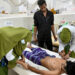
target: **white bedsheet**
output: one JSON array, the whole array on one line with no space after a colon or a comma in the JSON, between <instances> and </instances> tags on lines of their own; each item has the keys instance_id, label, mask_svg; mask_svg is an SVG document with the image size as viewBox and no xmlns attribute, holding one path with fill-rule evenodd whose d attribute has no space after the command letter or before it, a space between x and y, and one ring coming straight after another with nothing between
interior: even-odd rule
<instances>
[{"instance_id":1,"label":"white bedsheet","mask_svg":"<svg viewBox=\"0 0 75 75\"><path fill-rule=\"evenodd\" d=\"M38 74L37 74L33 72L32 72L29 70L25 70L21 65L17 65L13 70L19 74L20 75L40 75ZM36 68L42 70L49 70L45 68L45 67L37 65L30 61L26 59L26 63L27 63ZM58 58L61 58L58 53L52 52L48 50L44 49L42 50L46 50L48 54L53 55L54 55ZM70 58L69 60L75 61L75 59ZM31 51L29 50L31 49L27 48L24 50ZM37 47L38 46L32 45L33 47ZM61 75L65 75L67 74L63 74Z\"/></svg>"}]
</instances>

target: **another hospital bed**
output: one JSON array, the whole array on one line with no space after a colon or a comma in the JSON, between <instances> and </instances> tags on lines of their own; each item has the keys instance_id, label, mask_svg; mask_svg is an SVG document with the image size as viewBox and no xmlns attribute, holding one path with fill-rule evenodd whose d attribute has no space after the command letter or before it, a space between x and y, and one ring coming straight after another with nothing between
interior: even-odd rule
<instances>
[{"instance_id":1,"label":"another hospital bed","mask_svg":"<svg viewBox=\"0 0 75 75\"><path fill-rule=\"evenodd\" d=\"M13 71L14 71L19 75L39 75L41 74L37 74L33 72L32 72L29 70L25 70L22 66L18 64L14 69L13 67ZM49 70L45 68L45 67L37 65L30 61L26 59L26 62L32 66L38 69L39 69L43 70L41 69L45 70ZM56 55L56 57L61 58L58 53L52 52L48 50L44 49L42 50L46 50L48 54L52 55ZM70 58L69 60L75 61L75 59ZM31 49L27 48L24 50L31 51L29 50ZM33 47L37 47L38 46L32 45ZM63 74L61 75L65 75L67 74Z\"/></svg>"}]
</instances>

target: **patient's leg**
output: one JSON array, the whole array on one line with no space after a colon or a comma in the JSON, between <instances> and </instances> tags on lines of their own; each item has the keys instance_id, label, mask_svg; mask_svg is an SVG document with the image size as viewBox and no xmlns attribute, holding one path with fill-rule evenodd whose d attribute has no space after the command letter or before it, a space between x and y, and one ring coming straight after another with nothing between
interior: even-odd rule
<instances>
[{"instance_id":1,"label":"patient's leg","mask_svg":"<svg viewBox=\"0 0 75 75\"><path fill-rule=\"evenodd\" d=\"M35 50L33 49L37 49L33 47L32 48L31 43L28 43L27 46L27 48L30 48L32 52L33 51Z\"/></svg>"},{"instance_id":2,"label":"patient's leg","mask_svg":"<svg viewBox=\"0 0 75 75\"><path fill-rule=\"evenodd\" d=\"M41 50L40 48L33 48L33 51L32 52L26 51L23 52L23 54L26 58L33 62L33 63L38 64L40 65L41 63L40 63L40 59L42 59L40 58L41 54L43 54L44 53L43 50ZM40 54L41 53L41 54Z\"/></svg>"},{"instance_id":3,"label":"patient's leg","mask_svg":"<svg viewBox=\"0 0 75 75\"><path fill-rule=\"evenodd\" d=\"M34 52L24 51L23 53L26 58L34 63L36 63L34 62L38 59L36 58L37 56L36 57Z\"/></svg>"},{"instance_id":4,"label":"patient's leg","mask_svg":"<svg viewBox=\"0 0 75 75\"><path fill-rule=\"evenodd\" d=\"M30 60L31 52L27 51L23 51L22 55L23 53L22 59L18 60L15 62L19 64L25 63L25 59L24 61L23 58L25 58L25 57Z\"/></svg>"},{"instance_id":5,"label":"patient's leg","mask_svg":"<svg viewBox=\"0 0 75 75\"><path fill-rule=\"evenodd\" d=\"M31 48L29 49L33 48L31 45L31 43L28 43L27 46L27 48Z\"/></svg>"}]
</instances>

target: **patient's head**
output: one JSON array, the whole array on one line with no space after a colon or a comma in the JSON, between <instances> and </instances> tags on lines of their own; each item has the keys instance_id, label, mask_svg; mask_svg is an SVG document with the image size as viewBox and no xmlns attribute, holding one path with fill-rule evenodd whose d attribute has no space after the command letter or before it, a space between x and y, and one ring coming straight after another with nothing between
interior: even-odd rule
<instances>
[{"instance_id":1,"label":"patient's head","mask_svg":"<svg viewBox=\"0 0 75 75\"><path fill-rule=\"evenodd\" d=\"M75 75L75 62L67 61L67 63L65 69L67 74L70 75Z\"/></svg>"}]
</instances>

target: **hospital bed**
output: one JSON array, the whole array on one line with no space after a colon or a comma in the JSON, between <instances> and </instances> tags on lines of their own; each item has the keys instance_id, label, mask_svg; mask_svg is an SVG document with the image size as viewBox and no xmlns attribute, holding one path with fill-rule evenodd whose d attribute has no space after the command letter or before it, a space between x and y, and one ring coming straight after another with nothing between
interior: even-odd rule
<instances>
[{"instance_id":1,"label":"hospital bed","mask_svg":"<svg viewBox=\"0 0 75 75\"><path fill-rule=\"evenodd\" d=\"M33 72L32 72L29 70L25 70L21 65L17 64L17 65L14 69L13 67L13 71L14 71L19 75L39 75L41 74L37 74ZM49 70L45 68L46 67L40 66L35 64L29 60L28 61L25 57L26 64L27 63L36 68L42 70ZM45 50L46 50L47 53L51 55L55 55L57 58L61 58L58 53L52 52L46 49L42 49ZM31 46L37 48L39 46L33 45ZM75 59L71 58L69 60L75 61ZM31 49L27 48L24 50L31 51L29 50ZM61 74L64 75L68 75L66 74Z\"/></svg>"}]
</instances>

